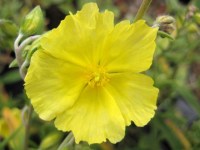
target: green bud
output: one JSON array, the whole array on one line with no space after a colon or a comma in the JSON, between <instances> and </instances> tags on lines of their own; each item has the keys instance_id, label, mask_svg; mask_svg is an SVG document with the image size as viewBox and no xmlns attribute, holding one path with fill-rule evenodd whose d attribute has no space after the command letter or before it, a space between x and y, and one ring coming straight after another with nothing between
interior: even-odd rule
<instances>
[{"instance_id":1,"label":"green bud","mask_svg":"<svg viewBox=\"0 0 200 150\"><path fill-rule=\"evenodd\" d=\"M199 32L198 25L194 23L191 24L187 26L188 31L192 33L196 33Z\"/></svg>"},{"instance_id":2,"label":"green bud","mask_svg":"<svg viewBox=\"0 0 200 150\"><path fill-rule=\"evenodd\" d=\"M0 28L3 33L8 36L15 37L16 37L18 32L18 28L12 21L4 19L0 19Z\"/></svg>"},{"instance_id":3,"label":"green bud","mask_svg":"<svg viewBox=\"0 0 200 150\"><path fill-rule=\"evenodd\" d=\"M38 6L36 7L27 15L23 21L20 29L20 33L25 34L23 35L27 36L40 33L42 31L44 24L44 20L42 11L40 7L41 6Z\"/></svg>"},{"instance_id":4,"label":"green bud","mask_svg":"<svg viewBox=\"0 0 200 150\"><path fill-rule=\"evenodd\" d=\"M199 26L200 24L200 13L195 13L194 17L193 15L194 19Z\"/></svg>"},{"instance_id":5,"label":"green bud","mask_svg":"<svg viewBox=\"0 0 200 150\"><path fill-rule=\"evenodd\" d=\"M40 145L40 149L45 150L46 149L50 149L55 146L58 145L58 144L60 141L62 137L60 133L52 133L48 135L42 140L42 141Z\"/></svg>"},{"instance_id":6,"label":"green bud","mask_svg":"<svg viewBox=\"0 0 200 150\"><path fill-rule=\"evenodd\" d=\"M175 20L172 16L164 15L165 16L160 16L156 18L156 23L160 25L165 24L171 24L175 22Z\"/></svg>"}]
</instances>

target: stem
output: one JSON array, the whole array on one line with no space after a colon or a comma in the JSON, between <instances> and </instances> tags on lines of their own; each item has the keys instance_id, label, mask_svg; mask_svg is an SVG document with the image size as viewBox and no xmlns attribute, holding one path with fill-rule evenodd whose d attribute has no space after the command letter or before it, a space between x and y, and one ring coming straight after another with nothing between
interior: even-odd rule
<instances>
[{"instance_id":1,"label":"stem","mask_svg":"<svg viewBox=\"0 0 200 150\"><path fill-rule=\"evenodd\" d=\"M73 132L70 132L61 144L58 148L58 150L63 150L67 148L68 147L72 146L74 142L74 137L72 133Z\"/></svg>"},{"instance_id":2,"label":"stem","mask_svg":"<svg viewBox=\"0 0 200 150\"><path fill-rule=\"evenodd\" d=\"M23 121L25 128L25 133L24 142L24 146L23 150L28 150L28 144L29 138L30 124L32 114L33 110L33 108L30 104L30 106L28 106L28 109L26 106L24 111L27 111L28 115L26 119L25 120L25 115L23 115L23 119L22 117Z\"/></svg>"},{"instance_id":3,"label":"stem","mask_svg":"<svg viewBox=\"0 0 200 150\"><path fill-rule=\"evenodd\" d=\"M23 37L23 34L19 33L19 34L14 43L14 49L16 50L18 47L19 43Z\"/></svg>"},{"instance_id":4,"label":"stem","mask_svg":"<svg viewBox=\"0 0 200 150\"><path fill-rule=\"evenodd\" d=\"M24 79L26 75L27 71L27 66L28 68L29 63L26 59L21 66L19 70L20 70L20 75L22 79Z\"/></svg>"},{"instance_id":5,"label":"stem","mask_svg":"<svg viewBox=\"0 0 200 150\"><path fill-rule=\"evenodd\" d=\"M0 148L1 150L4 149L8 142L15 137L22 128L22 125L20 126L7 138L0 144Z\"/></svg>"},{"instance_id":6,"label":"stem","mask_svg":"<svg viewBox=\"0 0 200 150\"><path fill-rule=\"evenodd\" d=\"M19 49L21 49L21 50L25 48L25 46L32 42L33 41L40 37L40 35L33 35L35 36L31 36L29 37L20 44Z\"/></svg>"},{"instance_id":7,"label":"stem","mask_svg":"<svg viewBox=\"0 0 200 150\"><path fill-rule=\"evenodd\" d=\"M22 37L23 37L22 33L21 35L20 33L15 41L14 45L16 58L19 68L20 66L21 68L22 62L23 64L22 51L25 47L27 45L35 40L41 36L39 35L31 36L29 37L20 44L20 45L19 47L19 43Z\"/></svg>"},{"instance_id":8,"label":"stem","mask_svg":"<svg viewBox=\"0 0 200 150\"><path fill-rule=\"evenodd\" d=\"M19 34L14 43L14 49L17 62L18 65L20 69L20 74L23 80L25 77L26 73L26 69L29 64L30 63L26 60L23 62L22 54L23 50L27 45L35 40L41 36L39 35L31 36L26 39L19 45L20 42L23 37L23 34L19 33ZM28 150L29 133L30 127L30 123L33 110L33 108L30 104L30 106L25 106L23 111L22 114L22 120L25 127L25 131L24 146L23 150ZM27 118L25 118L25 114L27 111Z\"/></svg>"},{"instance_id":9,"label":"stem","mask_svg":"<svg viewBox=\"0 0 200 150\"><path fill-rule=\"evenodd\" d=\"M16 58L18 65L19 66L21 62L22 61L20 57L22 56L20 56L18 50L19 52L19 43L23 37L23 34L19 33L19 34L14 43L14 50Z\"/></svg>"},{"instance_id":10,"label":"stem","mask_svg":"<svg viewBox=\"0 0 200 150\"><path fill-rule=\"evenodd\" d=\"M145 13L148 9L152 1L153 0L143 0L141 5L140 6L140 7L136 15L134 22L138 21L139 20L143 18L141 17L143 17Z\"/></svg>"}]
</instances>

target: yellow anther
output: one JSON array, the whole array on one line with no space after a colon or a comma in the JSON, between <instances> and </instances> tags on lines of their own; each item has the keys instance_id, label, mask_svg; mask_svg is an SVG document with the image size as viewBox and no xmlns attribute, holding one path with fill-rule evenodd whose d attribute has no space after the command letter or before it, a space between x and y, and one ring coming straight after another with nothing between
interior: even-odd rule
<instances>
[{"instance_id":1,"label":"yellow anther","mask_svg":"<svg viewBox=\"0 0 200 150\"><path fill-rule=\"evenodd\" d=\"M88 83L90 86L94 88L95 87L104 86L109 80L105 71L103 68L98 66L98 67L95 68L93 72L90 73L88 80L89 80Z\"/></svg>"}]
</instances>

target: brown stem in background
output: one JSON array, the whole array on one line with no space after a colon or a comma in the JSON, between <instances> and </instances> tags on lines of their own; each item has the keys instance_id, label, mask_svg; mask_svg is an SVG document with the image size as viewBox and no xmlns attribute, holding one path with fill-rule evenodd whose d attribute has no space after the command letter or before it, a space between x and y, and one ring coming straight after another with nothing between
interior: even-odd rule
<instances>
[{"instance_id":1,"label":"brown stem in background","mask_svg":"<svg viewBox=\"0 0 200 150\"><path fill-rule=\"evenodd\" d=\"M24 145L24 146L23 150L28 150L28 145L29 137L30 125L30 121L32 116L33 108L31 104L30 104L27 109L27 115L28 115L26 119L24 118L26 116L23 116L23 119L22 117L24 123L25 129Z\"/></svg>"}]
</instances>

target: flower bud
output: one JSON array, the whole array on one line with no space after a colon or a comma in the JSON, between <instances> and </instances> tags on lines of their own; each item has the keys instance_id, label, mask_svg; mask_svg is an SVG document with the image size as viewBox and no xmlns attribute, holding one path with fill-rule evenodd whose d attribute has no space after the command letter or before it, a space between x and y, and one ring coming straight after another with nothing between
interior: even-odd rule
<instances>
[{"instance_id":1,"label":"flower bud","mask_svg":"<svg viewBox=\"0 0 200 150\"><path fill-rule=\"evenodd\" d=\"M195 13L194 17L193 15L195 21L199 26L200 24L200 13Z\"/></svg>"},{"instance_id":2,"label":"flower bud","mask_svg":"<svg viewBox=\"0 0 200 150\"><path fill-rule=\"evenodd\" d=\"M41 144L40 145L40 149L44 150L45 149L52 149L50 148L54 149L52 148L57 145L60 141L62 137L63 136L59 133L52 133L50 134L42 140Z\"/></svg>"},{"instance_id":3,"label":"flower bud","mask_svg":"<svg viewBox=\"0 0 200 150\"><path fill-rule=\"evenodd\" d=\"M186 15L186 19L189 19L193 17L197 10L197 7L193 5L190 5L188 8Z\"/></svg>"},{"instance_id":4,"label":"flower bud","mask_svg":"<svg viewBox=\"0 0 200 150\"><path fill-rule=\"evenodd\" d=\"M160 16L156 18L156 23L160 25L165 24L171 24L175 22L175 20L172 16L164 15L165 16Z\"/></svg>"},{"instance_id":5,"label":"flower bud","mask_svg":"<svg viewBox=\"0 0 200 150\"><path fill-rule=\"evenodd\" d=\"M42 11L40 7L41 6L38 6L34 8L25 18L22 23L20 30L20 32L26 36L27 36L39 33L42 31L44 24L44 20Z\"/></svg>"},{"instance_id":6,"label":"flower bud","mask_svg":"<svg viewBox=\"0 0 200 150\"><path fill-rule=\"evenodd\" d=\"M165 16L161 16L157 17L155 22L154 23L153 27L157 27L155 26L159 27L159 30L164 32L170 34L175 30L175 20L172 16L164 15Z\"/></svg>"},{"instance_id":7,"label":"flower bud","mask_svg":"<svg viewBox=\"0 0 200 150\"><path fill-rule=\"evenodd\" d=\"M199 32L198 25L194 23L191 24L187 26L187 30L191 33L198 33Z\"/></svg>"},{"instance_id":8,"label":"flower bud","mask_svg":"<svg viewBox=\"0 0 200 150\"><path fill-rule=\"evenodd\" d=\"M8 36L14 37L17 36L18 28L12 21L3 19L0 19L0 28L2 32Z\"/></svg>"},{"instance_id":9,"label":"flower bud","mask_svg":"<svg viewBox=\"0 0 200 150\"><path fill-rule=\"evenodd\" d=\"M160 30L169 34L170 34L175 30L175 26L172 24L165 24L161 26L160 25Z\"/></svg>"}]
</instances>

